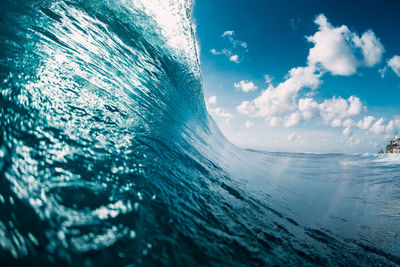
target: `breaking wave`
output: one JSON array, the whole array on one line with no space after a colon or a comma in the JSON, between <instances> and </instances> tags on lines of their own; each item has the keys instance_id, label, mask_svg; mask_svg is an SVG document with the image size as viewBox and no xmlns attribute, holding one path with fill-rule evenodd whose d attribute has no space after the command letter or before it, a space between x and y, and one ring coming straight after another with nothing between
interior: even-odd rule
<instances>
[{"instance_id":1,"label":"breaking wave","mask_svg":"<svg viewBox=\"0 0 400 267\"><path fill-rule=\"evenodd\" d=\"M43 0L25 1L3 0L0 13L0 255L5 265L82 265L87 266L110 265L233 265L237 266L285 264L312 265L346 264L365 265L400 265L400 188L399 165L382 163L378 156L321 155L259 152L239 149L226 140L206 111L203 97L199 58L195 30L191 16L193 1L173 0L108 1L81 0L61 1Z\"/></svg>"}]
</instances>

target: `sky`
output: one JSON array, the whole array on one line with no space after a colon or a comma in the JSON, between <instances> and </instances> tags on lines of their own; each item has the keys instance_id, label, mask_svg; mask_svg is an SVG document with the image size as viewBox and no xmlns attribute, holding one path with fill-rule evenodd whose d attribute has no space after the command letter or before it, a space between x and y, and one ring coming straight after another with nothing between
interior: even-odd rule
<instances>
[{"instance_id":1,"label":"sky","mask_svg":"<svg viewBox=\"0 0 400 267\"><path fill-rule=\"evenodd\" d=\"M194 15L200 50L205 99L209 113L229 140L240 147L268 151L306 152L317 153L375 153L400 132L400 34L399 1L307 1L233 0L229 1L215 0L198 0L195 4Z\"/></svg>"}]
</instances>

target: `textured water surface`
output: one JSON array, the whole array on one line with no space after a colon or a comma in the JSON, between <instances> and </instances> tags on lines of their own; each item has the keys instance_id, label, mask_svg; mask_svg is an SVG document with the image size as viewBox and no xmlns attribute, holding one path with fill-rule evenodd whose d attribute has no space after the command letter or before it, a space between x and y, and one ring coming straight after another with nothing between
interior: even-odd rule
<instances>
[{"instance_id":1,"label":"textured water surface","mask_svg":"<svg viewBox=\"0 0 400 267\"><path fill-rule=\"evenodd\" d=\"M197 43L191 16L192 2L180 0L106 1L19 1L3 0L0 11L0 257L6 265L31 266L57 265L88 266L164 265L183 266L210 265L261 266L276 264L299 265L400 265L400 158L393 155L359 155L267 153L236 148L224 138L206 111L203 98Z\"/></svg>"}]
</instances>

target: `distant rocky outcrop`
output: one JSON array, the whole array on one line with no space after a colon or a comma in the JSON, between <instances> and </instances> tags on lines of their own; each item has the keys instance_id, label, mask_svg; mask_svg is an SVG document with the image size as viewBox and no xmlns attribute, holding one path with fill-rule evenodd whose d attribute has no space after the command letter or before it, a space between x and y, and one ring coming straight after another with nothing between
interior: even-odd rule
<instances>
[{"instance_id":1,"label":"distant rocky outcrop","mask_svg":"<svg viewBox=\"0 0 400 267\"><path fill-rule=\"evenodd\" d=\"M385 152L388 153L400 153L400 137L396 137L394 140L390 141L389 142L387 146L386 147Z\"/></svg>"}]
</instances>

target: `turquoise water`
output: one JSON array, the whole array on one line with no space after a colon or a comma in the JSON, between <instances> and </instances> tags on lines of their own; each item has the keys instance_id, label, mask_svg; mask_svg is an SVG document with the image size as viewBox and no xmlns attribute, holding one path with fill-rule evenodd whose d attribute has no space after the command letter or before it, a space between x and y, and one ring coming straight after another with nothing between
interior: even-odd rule
<instances>
[{"instance_id":1,"label":"turquoise water","mask_svg":"<svg viewBox=\"0 0 400 267\"><path fill-rule=\"evenodd\" d=\"M177 266L216 265L252 266L279 265L400 265L400 158L395 155L357 155L270 153L239 149L226 140L206 111L203 97L198 49L191 17L191 1L52 1L6 1L1 2L0 17L0 256L5 265L29 266L60 265L84 266L169 265Z\"/></svg>"}]
</instances>

